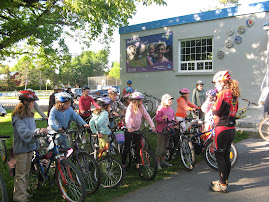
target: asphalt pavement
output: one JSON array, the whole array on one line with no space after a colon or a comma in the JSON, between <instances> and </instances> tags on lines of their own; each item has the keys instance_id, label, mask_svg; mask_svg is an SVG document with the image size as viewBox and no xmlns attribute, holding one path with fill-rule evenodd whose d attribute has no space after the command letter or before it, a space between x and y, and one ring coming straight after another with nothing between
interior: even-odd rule
<instances>
[{"instance_id":1,"label":"asphalt pavement","mask_svg":"<svg viewBox=\"0 0 269 202\"><path fill-rule=\"evenodd\" d=\"M240 201L245 202L252 201L269 201L269 142L259 139L249 138L251 139L246 139L236 144L239 155L238 160L231 172L229 180L229 193L218 193L209 191L210 181L218 179L218 172L212 169L203 161L199 162L191 172L185 171L181 171L173 176L143 188L113 201L120 202L138 202L142 201L151 202L189 201L193 202L198 201Z\"/></svg>"}]
</instances>

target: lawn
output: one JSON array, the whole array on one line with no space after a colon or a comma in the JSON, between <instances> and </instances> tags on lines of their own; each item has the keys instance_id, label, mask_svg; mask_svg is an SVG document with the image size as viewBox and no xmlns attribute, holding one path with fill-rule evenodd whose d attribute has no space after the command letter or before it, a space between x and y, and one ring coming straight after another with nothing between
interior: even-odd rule
<instances>
[{"instance_id":1,"label":"lawn","mask_svg":"<svg viewBox=\"0 0 269 202\"><path fill-rule=\"evenodd\" d=\"M123 196L140 188L151 184L163 179L167 178L183 169L183 166L181 162L178 157L169 162L174 166L165 169L159 170L156 179L152 181L145 181L140 178L137 171L134 167L129 169L122 184L118 188L114 189L104 189L100 188L96 193L92 195L88 195L86 201L108 201ZM63 201L62 197L58 189L56 181L52 183L43 185L37 190L32 193L33 197L32 196L31 201ZM0 129L1 127L0 135L9 135L12 137L6 141L7 148L11 148L13 138L13 134L11 122L11 112L9 109L6 117L0 117ZM9 200L12 201L13 184L13 177L8 176L8 168L6 164L0 166L1 175L3 176L7 187L8 192ZM156 145L156 135L149 133L145 135L149 141L151 145L152 150L155 151ZM243 139L248 138L247 134L236 133L235 143ZM46 127L47 124L46 121L37 121L37 127ZM202 160L202 155L197 156L198 161ZM40 118L39 114L35 112L35 118Z\"/></svg>"}]
</instances>

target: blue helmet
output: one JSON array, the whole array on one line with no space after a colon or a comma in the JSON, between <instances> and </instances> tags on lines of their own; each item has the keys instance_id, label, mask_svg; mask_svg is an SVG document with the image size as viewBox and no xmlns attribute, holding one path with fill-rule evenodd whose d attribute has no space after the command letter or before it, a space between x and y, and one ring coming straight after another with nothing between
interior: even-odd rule
<instances>
[{"instance_id":1,"label":"blue helmet","mask_svg":"<svg viewBox=\"0 0 269 202\"><path fill-rule=\"evenodd\" d=\"M206 93L207 96L212 97L216 97L216 91L211 89L212 90L208 90Z\"/></svg>"},{"instance_id":2,"label":"blue helmet","mask_svg":"<svg viewBox=\"0 0 269 202\"><path fill-rule=\"evenodd\" d=\"M125 89L127 93L133 93L134 92L133 88L129 87L126 87Z\"/></svg>"},{"instance_id":3,"label":"blue helmet","mask_svg":"<svg viewBox=\"0 0 269 202\"><path fill-rule=\"evenodd\" d=\"M129 80L128 79L127 84L132 84L132 82L133 81Z\"/></svg>"},{"instance_id":4,"label":"blue helmet","mask_svg":"<svg viewBox=\"0 0 269 202\"><path fill-rule=\"evenodd\" d=\"M70 94L65 92L59 92L61 93L56 93L55 96L55 101L58 102L67 102L72 100L72 98Z\"/></svg>"}]
</instances>

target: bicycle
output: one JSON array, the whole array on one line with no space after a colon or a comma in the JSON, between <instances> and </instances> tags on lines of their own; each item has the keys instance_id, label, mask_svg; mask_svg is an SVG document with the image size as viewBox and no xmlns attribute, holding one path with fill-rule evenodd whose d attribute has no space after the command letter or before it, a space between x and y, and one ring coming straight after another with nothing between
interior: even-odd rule
<instances>
[{"instance_id":1,"label":"bicycle","mask_svg":"<svg viewBox=\"0 0 269 202\"><path fill-rule=\"evenodd\" d=\"M40 154L39 150L35 150L34 153L31 166L31 170L29 176L29 186L32 190L37 189L40 185L44 184L48 181L53 181L51 180L56 177L58 186L64 199L68 201L84 201L86 197L86 185L82 174L75 164L65 158L64 154L59 154L59 148L56 138L60 135L50 131L48 136L52 138L46 154Z\"/></svg>"},{"instance_id":2,"label":"bicycle","mask_svg":"<svg viewBox=\"0 0 269 202\"><path fill-rule=\"evenodd\" d=\"M154 105L152 101L146 98L151 98L155 99L156 103L155 101L155 109L157 109L160 104L161 100L161 99L158 98L151 95L147 94L147 92L142 93L146 96L145 97L143 100L143 104L145 108L148 112L149 113L151 113L153 111L154 107Z\"/></svg>"},{"instance_id":3,"label":"bicycle","mask_svg":"<svg viewBox=\"0 0 269 202\"><path fill-rule=\"evenodd\" d=\"M168 119L165 123L167 124L166 128L164 128L164 132L165 130L168 136L169 134L171 137L169 141L168 146L166 152L166 160L171 160L173 156L177 152L179 152L181 160L185 169L189 171L193 170L195 165L195 156L193 146L190 139L179 130L181 129L175 130L174 131L174 126L179 124L184 121L180 121L178 124L175 120L169 121Z\"/></svg>"},{"instance_id":4,"label":"bicycle","mask_svg":"<svg viewBox=\"0 0 269 202\"><path fill-rule=\"evenodd\" d=\"M191 140L194 146L195 154L199 155L199 154L203 152L203 156L206 162L212 169L217 170L218 170L217 162L216 159L215 154L216 148L214 140L215 132L214 128L208 131L201 132L202 125L198 123L194 123L193 122L192 127L194 130L194 134L191 135ZM231 165L233 168L238 159L238 152L236 147L234 143L232 143L231 146L230 157Z\"/></svg>"},{"instance_id":5,"label":"bicycle","mask_svg":"<svg viewBox=\"0 0 269 202\"><path fill-rule=\"evenodd\" d=\"M133 140L132 138L130 149L128 159L127 157L128 161L125 165L129 168L131 166L132 162L135 162L136 163L136 167L141 178L149 181L155 179L155 178L157 174L158 166L156 158L154 154L146 147L145 146L143 138L141 138L140 143L140 149L139 147L137 152L135 149L135 145ZM131 132L135 135L142 135L141 132L142 131L134 131L136 132Z\"/></svg>"},{"instance_id":6,"label":"bicycle","mask_svg":"<svg viewBox=\"0 0 269 202\"><path fill-rule=\"evenodd\" d=\"M7 162L7 151L5 143L6 139L12 137L10 136L6 136L0 135L0 157L4 164L5 163Z\"/></svg>"},{"instance_id":7,"label":"bicycle","mask_svg":"<svg viewBox=\"0 0 269 202\"><path fill-rule=\"evenodd\" d=\"M76 164L79 169L80 167L80 169L82 173L86 184L87 192L91 194L94 193L98 190L100 183L101 177L100 170L98 164L94 158L89 154L84 151L81 151L79 147L79 142L81 142L81 139L84 131L85 131L83 126L77 126L77 129L72 129L66 130L66 132L70 137L71 135L72 144L70 149L66 150L66 157L69 158L70 156L71 161Z\"/></svg>"},{"instance_id":8,"label":"bicycle","mask_svg":"<svg viewBox=\"0 0 269 202\"><path fill-rule=\"evenodd\" d=\"M114 188L120 185L125 175L125 172L123 167L120 161L114 157L113 156L114 148L112 143L115 141L115 134L112 132L108 137L108 142L105 146L105 147L98 151L99 147L98 135L92 134L91 136L92 140L93 150L90 154L97 160L100 169L101 177L100 185L105 188Z\"/></svg>"},{"instance_id":9,"label":"bicycle","mask_svg":"<svg viewBox=\"0 0 269 202\"><path fill-rule=\"evenodd\" d=\"M269 141L269 117L268 117L264 119L263 119L259 125L259 133L262 139L266 141Z\"/></svg>"},{"instance_id":10,"label":"bicycle","mask_svg":"<svg viewBox=\"0 0 269 202\"><path fill-rule=\"evenodd\" d=\"M1 134L0 139L0 154L1 158L5 164L6 160L7 162L7 152L5 144L3 140L5 140L5 138L10 138L10 136L2 136ZM8 200L8 195L6 187L4 180L0 174L0 200L1 198L3 202L7 202Z\"/></svg>"},{"instance_id":11,"label":"bicycle","mask_svg":"<svg viewBox=\"0 0 269 202\"><path fill-rule=\"evenodd\" d=\"M237 120L238 119L243 118L243 116L247 111L249 106L251 105L258 106L258 104L253 102L246 99L241 99L244 101L248 103L247 106L238 110L235 116Z\"/></svg>"}]
</instances>

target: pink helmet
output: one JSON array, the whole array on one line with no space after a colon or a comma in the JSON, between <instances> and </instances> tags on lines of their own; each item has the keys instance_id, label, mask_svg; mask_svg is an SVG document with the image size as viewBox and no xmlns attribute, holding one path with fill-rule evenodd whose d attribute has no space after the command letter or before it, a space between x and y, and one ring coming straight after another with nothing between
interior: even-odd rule
<instances>
[{"instance_id":1,"label":"pink helmet","mask_svg":"<svg viewBox=\"0 0 269 202\"><path fill-rule=\"evenodd\" d=\"M214 75L212 83L214 83L222 81L230 80L231 78L231 76L228 70L224 70L226 71L220 71L218 72Z\"/></svg>"},{"instance_id":2,"label":"pink helmet","mask_svg":"<svg viewBox=\"0 0 269 202\"><path fill-rule=\"evenodd\" d=\"M113 94L118 93L117 88L113 87L112 87L108 89L108 94Z\"/></svg>"},{"instance_id":3,"label":"pink helmet","mask_svg":"<svg viewBox=\"0 0 269 202\"><path fill-rule=\"evenodd\" d=\"M144 99L144 97L142 93L138 92L135 92L133 93L129 96L131 99Z\"/></svg>"},{"instance_id":4,"label":"pink helmet","mask_svg":"<svg viewBox=\"0 0 269 202\"><path fill-rule=\"evenodd\" d=\"M179 90L180 95L181 94L185 94L190 93L190 90L187 88L183 88Z\"/></svg>"}]
</instances>

